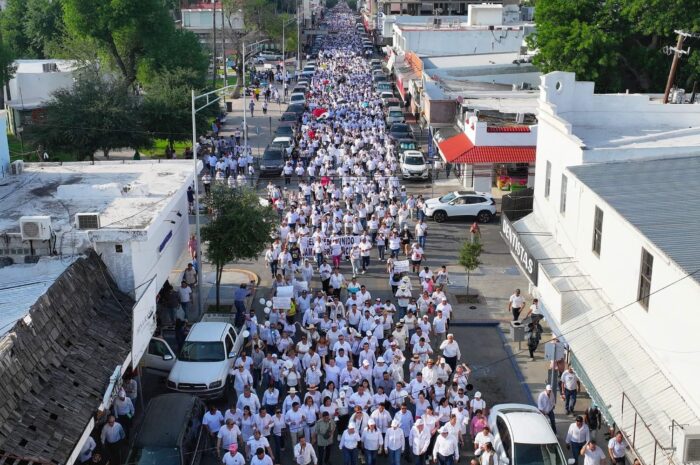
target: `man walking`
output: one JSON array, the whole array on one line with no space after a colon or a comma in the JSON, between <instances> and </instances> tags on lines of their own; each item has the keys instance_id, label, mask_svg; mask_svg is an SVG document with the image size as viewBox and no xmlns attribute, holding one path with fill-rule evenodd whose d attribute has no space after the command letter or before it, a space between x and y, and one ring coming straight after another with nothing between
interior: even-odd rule
<instances>
[{"instance_id":1,"label":"man walking","mask_svg":"<svg viewBox=\"0 0 700 465\"><path fill-rule=\"evenodd\" d=\"M122 463L122 458L121 454L123 441L127 438L125 432L121 425L117 422L114 415L110 415L101 432L101 442L107 453L110 462L118 465Z\"/></svg>"},{"instance_id":2,"label":"man walking","mask_svg":"<svg viewBox=\"0 0 700 465\"><path fill-rule=\"evenodd\" d=\"M565 441L568 449L571 449L573 459L576 460L576 464L578 464L582 449L585 447L590 440L590 431L588 426L584 422L582 416L578 416L575 422L570 425L566 437Z\"/></svg>"},{"instance_id":3,"label":"man walking","mask_svg":"<svg viewBox=\"0 0 700 465\"><path fill-rule=\"evenodd\" d=\"M411 430L409 437L409 443L411 447L411 450L415 458L414 465L425 465L425 455L428 449L431 439L430 432L426 429L422 419L418 419L415 423L414 427Z\"/></svg>"},{"instance_id":4,"label":"man walking","mask_svg":"<svg viewBox=\"0 0 700 465\"><path fill-rule=\"evenodd\" d=\"M443 426L439 430L439 434L435 442L432 453L433 463L436 463L440 465L453 465L459 458L459 451L457 441L450 435L447 427Z\"/></svg>"},{"instance_id":5,"label":"man walking","mask_svg":"<svg viewBox=\"0 0 700 465\"><path fill-rule=\"evenodd\" d=\"M511 311L513 316L513 321L517 321L519 317L522 308L525 303L525 300L521 293L520 289L516 289L514 294L511 295L509 299L509 311Z\"/></svg>"},{"instance_id":6,"label":"man walking","mask_svg":"<svg viewBox=\"0 0 700 465\"><path fill-rule=\"evenodd\" d=\"M539 394L537 404L538 404L538 408L543 414L549 418L552 429L556 435L556 427L554 411L555 405L555 400L554 395L552 391L552 386L548 384L543 391Z\"/></svg>"},{"instance_id":7,"label":"man walking","mask_svg":"<svg viewBox=\"0 0 700 465\"><path fill-rule=\"evenodd\" d=\"M560 378L560 386L562 394L561 396L565 403L565 409L568 414L573 414L577 398L577 394L580 389L580 381L574 372L573 367L569 364L567 371L563 372Z\"/></svg>"},{"instance_id":8,"label":"man walking","mask_svg":"<svg viewBox=\"0 0 700 465\"><path fill-rule=\"evenodd\" d=\"M317 422L314 428L314 436L316 445L318 449L318 465L328 465L330 462L330 457L331 447L333 443L335 430L335 422L331 420L330 415L328 411L324 411L321 420Z\"/></svg>"}]
</instances>

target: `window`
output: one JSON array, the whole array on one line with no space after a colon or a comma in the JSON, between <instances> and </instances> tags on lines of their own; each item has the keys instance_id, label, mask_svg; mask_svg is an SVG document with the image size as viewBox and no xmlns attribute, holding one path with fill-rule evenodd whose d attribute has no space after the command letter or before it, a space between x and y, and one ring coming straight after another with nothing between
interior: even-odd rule
<instances>
[{"instance_id":1,"label":"window","mask_svg":"<svg viewBox=\"0 0 700 465\"><path fill-rule=\"evenodd\" d=\"M231 358L236 355L234 353L233 355L234 342L231 336L227 335L225 341L225 348L229 358Z\"/></svg>"},{"instance_id":2,"label":"window","mask_svg":"<svg viewBox=\"0 0 700 465\"><path fill-rule=\"evenodd\" d=\"M638 293L638 301L643 308L648 310L649 302L649 295L651 291L651 283L653 267L653 257L649 252L642 248Z\"/></svg>"},{"instance_id":3,"label":"window","mask_svg":"<svg viewBox=\"0 0 700 465\"><path fill-rule=\"evenodd\" d=\"M511 460L511 443L510 432L504 421L501 417L497 417L497 429L498 435L504 450L509 460Z\"/></svg>"},{"instance_id":4,"label":"window","mask_svg":"<svg viewBox=\"0 0 700 465\"><path fill-rule=\"evenodd\" d=\"M115 252L118 253L123 253L123 246L120 244L115 244Z\"/></svg>"},{"instance_id":5,"label":"window","mask_svg":"<svg viewBox=\"0 0 700 465\"><path fill-rule=\"evenodd\" d=\"M594 223L593 240L592 245L592 249L595 254L599 256L601 249L602 234L603 220L603 211L599 207L595 207Z\"/></svg>"},{"instance_id":6,"label":"window","mask_svg":"<svg viewBox=\"0 0 700 465\"><path fill-rule=\"evenodd\" d=\"M551 175L551 162L547 161L546 165L545 186L544 185L545 190L544 194L545 198L548 198L550 193Z\"/></svg>"},{"instance_id":7,"label":"window","mask_svg":"<svg viewBox=\"0 0 700 465\"><path fill-rule=\"evenodd\" d=\"M565 215L566 211L566 207L567 191L568 180L566 176L562 174L561 182L560 203L560 214Z\"/></svg>"}]
</instances>

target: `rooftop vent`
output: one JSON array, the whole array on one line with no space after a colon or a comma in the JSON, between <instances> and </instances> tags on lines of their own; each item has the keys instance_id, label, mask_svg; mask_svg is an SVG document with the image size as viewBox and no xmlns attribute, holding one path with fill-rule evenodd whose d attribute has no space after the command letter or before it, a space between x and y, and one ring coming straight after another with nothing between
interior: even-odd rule
<instances>
[{"instance_id":1,"label":"rooftop vent","mask_svg":"<svg viewBox=\"0 0 700 465\"><path fill-rule=\"evenodd\" d=\"M100 228L100 217L99 213L76 213L75 218L75 223L77 228L81 230L92 230Z\"/></svg>"}]
</instances>

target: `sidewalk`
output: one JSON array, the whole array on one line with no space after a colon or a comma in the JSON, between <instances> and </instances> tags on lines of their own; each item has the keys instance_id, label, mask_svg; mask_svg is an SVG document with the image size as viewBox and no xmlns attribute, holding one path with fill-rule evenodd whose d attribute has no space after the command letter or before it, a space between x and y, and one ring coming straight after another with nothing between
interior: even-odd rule
<instances>
[{"instance_id":1,"label":"sidewalk","mask_svg":"<svg viewBox=\"0 0 700 465\"><path fill-rule=\"evenodd\" d=\"M482 227L482 241L484 248L481 257L482 265L470 274L469 287L469 294L478 294L479 298L477 303L463 303L467 292L466 271L459 265L448 266L451 282L449 293L453 302L457 302L455 316L457 321L473 323L497 321L504 338L504 346L510 357L511 363L522 386L529 394L532 404L536 405L538 397L548 382L549 361L544 360L544 344L553 338L545 320L541 322L544 329L539 347L535 354L535 361L530 360L526 342L512 342L511 325L512 316L508 309L509 297L518 287L526 299L528 308L533 299L528 293L528 280L519 270L498 232L491 227L485 232ZM555 411L557 427L557 434L565 454L569 455L564 442L569 425L574 421L574 417L565 413L562 400L558 395ZM582 414L590 405L590 397L583 391L579 393L575 409L576 414ZM606 431L598 430L594 437L602 444ZM460 341L463 345L469 341Z\"/></svg>"}]
</instances>

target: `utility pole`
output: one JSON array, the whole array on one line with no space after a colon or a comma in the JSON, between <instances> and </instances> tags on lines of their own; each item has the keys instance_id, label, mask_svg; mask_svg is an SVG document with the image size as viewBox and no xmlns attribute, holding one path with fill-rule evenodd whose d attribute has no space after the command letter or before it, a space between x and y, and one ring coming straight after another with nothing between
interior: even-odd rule
<instances>
[{"instance_id":1,"label":"utility pole","mask_svg":"<svg viewBox=\"0 0 700 465\"><path fill-rule=\"evenodd\" d=\"M223 87L228 86L227 71L227 59L226 48L225 23L224 5L223 0L221 0L221 30L222 48L223 68L223 72L224 80ZM225 91L222 95L224 112L226 110L226 94Z\"/></svg>"},{"instance_id":2,"label":"utility pole","mask_svg":"<svg viewBox=\"0 0 700 465\"><path fill-rule=\"evenodd\" d=\"M302 41L301 32L301 26L302 18L301 13L299 6L301 0L297 0L296 5L297 3L297 68L297 72L301 70L301 39Z\"/></svg>"},{"instance_id":3,"label":"utility pole","mask_svg":"<svg viewBox=\"0 0 700 465\"><path fill-rule=\"evenodd\" d=\"M217 31L216 24L216 0L212 0L212 27L213 37L212 42L213 64L213 70L212 83L213 87L216 87L216 80L218 72L217 67L217 49L216 42L217 44L216 31Z\"/></svg>"},{"instance_id":4,"label":"utility pole","mask_svg":"<svg viewBox=\"0 0 700 465\"><path fill-rule=\"evenodd\" d=\"M675 79L680 61L682 55L688 55L690 51L690 47L686 50L683 49L683 45L686 38L696 38L700 37L700 34L696 33L691 33L680 30L676 30L675 32L678 36L676 47L669 47L667 46L662 49L665 54L673 54L673 59L666 86L662 103L667 104L669 100L669 95Z\"/></svg>"}]
</instances>

